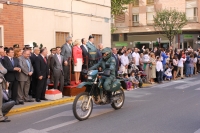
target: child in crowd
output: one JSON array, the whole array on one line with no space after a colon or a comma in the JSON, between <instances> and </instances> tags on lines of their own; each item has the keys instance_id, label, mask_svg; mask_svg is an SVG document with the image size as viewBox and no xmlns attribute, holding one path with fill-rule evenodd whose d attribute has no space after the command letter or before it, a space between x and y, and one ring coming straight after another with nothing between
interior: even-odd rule
<instances>
[{"instance_id":1,"label":"child in crowd","mask_svg":"<svg viewBox=\"0 0 200 133\"><path fill-rule=\"evenodd\" d=\"M157 79L158 83L162 83L163 77L163 65L161 61L161 57L156 56L158 57L155 59L157 59L156 66Z\"/></svg>"},{"instance_id":2,"label":"child in crowd","mask_svg":"<svg viewBox=\"0 0 200 133\"><path fill-rule=\"evenodd\" d=\"M172 66L168 66L168 67L164 74L165 78L170 81L172 78L172 71L173 67Z\"/></svg>"},{"instance_id":3,"label":"child in crowd","mask_svg":"<svg viewBox=\"0 0 200 133\"><path fill-rule=\"evenodd\" d=\"M131 90L133 90L132 84L129 79L128 74L125 73L124 76L123 80L126 82L126 87L128 91Z\"/></svg>"},{"instance_id":4,"label":"child in crowd","mask_svg":"<svg viewBox=\"0 0 200 133\"><path fill-rule=\"evenodd\" d=\"M133 71L132 70L131 75L129 78L132 83L132 84L134 87L134 89L137 89L138 87L139 82L135 77L135 72Z\"/></svg>"},{"instance_id":5,"label":"child in crowd","mask_svg":"<svg viewBox=\"0 0 200 133\"><path fill-rule=\"evenodd\" d=\"M142 72L138 72L138 76L136 78L139 82L139 84L138 84L140 88L142 88L143 82L141 76Z\"/></svg>"}]
</instances>

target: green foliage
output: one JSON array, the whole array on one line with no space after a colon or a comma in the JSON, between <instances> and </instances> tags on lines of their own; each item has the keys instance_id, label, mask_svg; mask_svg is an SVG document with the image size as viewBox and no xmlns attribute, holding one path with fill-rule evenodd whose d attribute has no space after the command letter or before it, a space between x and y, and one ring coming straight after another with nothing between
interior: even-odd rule
<instances>
[{"instance_id":1,"label":"green foliage","mask_svg":"<svg viewBox=\"0 0 200 133\"><path fill-rule=\"evenodd\" d=\"M172 10L163 9L165 10L161 10L157 12L156 11L156 16L154 16L154 26L155 30L164 32L164 36L165 36L169 39L170 43L171 43L174 38L175 35L180 34L182 33L182 29L187 23L186 14L184 12L180 12L174 9Z\"/></svg>"},{"instance_id":2,"label":"green foliage","mask_svg":"<svg viewBox=\"0 0 200 133\"><path fill-rule=\"evenodd\" d=\"M38 46L36 42L33 42L33 48L35 47L39 47Z\"/></svg>"},{"instance_id":3,"label":"green foliage","mask_svg":"<svg viewBox=\"0 0 200 133\"><path fill-rule=\"evenodd\" d=\"M122 13L123 13L124 10L128 8L127 7L123 6L129 4L135 1L136 0L111 0L111 14L114 15L118 15Z\"/></svg>"},{"instance_id":4,"label":"green foliage","mask_svg":"<svg viewBox=\"0 0 200 133\"><path fill-rule=\"evenodd\" d=\"M122 12L128 8L124 6L128 4L129 4L137 0L111 0L111 12L112 16L118 15L124 13ZM116 30L118 29L116 27L112 25L111 28L111 33L112 33Z\"/></svg>"},{"instance_id":5,"label":"green foliage","mask_svg":"<svg viewBox=\"0 0 200 133\"><path fill-rule=\"evenodd\" d=\"M40 49L44 48L43 47L43 44L40 44Z\"/></svg>"}]
</instances>

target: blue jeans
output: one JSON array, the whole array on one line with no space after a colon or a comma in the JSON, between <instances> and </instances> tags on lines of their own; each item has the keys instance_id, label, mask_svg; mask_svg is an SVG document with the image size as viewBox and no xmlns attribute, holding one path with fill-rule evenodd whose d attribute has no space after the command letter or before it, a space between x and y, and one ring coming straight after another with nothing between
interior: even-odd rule
<instances>
[{"instance_id":1,"label":"blue jeans","mask_svg":"<svg viewBox=\"0 0 200 133\"><path fill-rule=\"evenodd\" d=\"M189 76L191 72L190 73L190 68L189 64L185 64L185 75L188 76Z\"/></svg>"},{"instance_id":2,"label":"blue jeans","mask_svg":"<svg viewBox=\"0 0 200 133\"><path fill-rule=\"evenodd\" d=\"M163 81L164 78L164 74L166 67L166 63L164 66L163 64L163 69L161 77Z\"/></svg>"},{"instance_id":3,"label":"blue jeans","mask_svg":"<svg viewBox=\"0 0 200 133\"><path fill-rule=\"evenodd\" d=\"M194 69L194 67L190 67L190 75L193 75Z\"/></svg>"}]
</instances>

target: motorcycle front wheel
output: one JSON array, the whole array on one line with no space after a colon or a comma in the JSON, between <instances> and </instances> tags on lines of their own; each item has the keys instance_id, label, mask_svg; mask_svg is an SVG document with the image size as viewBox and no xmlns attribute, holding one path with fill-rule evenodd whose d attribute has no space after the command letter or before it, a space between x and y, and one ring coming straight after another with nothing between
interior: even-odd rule
<instances>
[{"instance_id":1,"label":"motorcycle front wheel","mask_svg":"<svg viewBox=\"0 0 200 133\"><path fill-rule=\"evenodd\" d=\"M121 87L118 91L114 92L113 96L114 95L116 95L117 98L118 96L117 100L114 100L111 105L115 110L116 108L116 110L121 108L123 105L125 100L125 96L123 88Z\"/></svg>"},{"instance_id":2,"label":"motorcycle front wheel","mask_svg":"<svg viewBox=\"0 0 200 133\"><path fill-rule=\"evenodd\" d=\"M90 99L89 94L86 92L82 92L84 93L79 93L81 94L77 95L73 103L73 113L76 119L80 120L81 121L88 119L88 118L91 114L92 113L93 105L92 99Z\"/></svg>"}]
</instances>

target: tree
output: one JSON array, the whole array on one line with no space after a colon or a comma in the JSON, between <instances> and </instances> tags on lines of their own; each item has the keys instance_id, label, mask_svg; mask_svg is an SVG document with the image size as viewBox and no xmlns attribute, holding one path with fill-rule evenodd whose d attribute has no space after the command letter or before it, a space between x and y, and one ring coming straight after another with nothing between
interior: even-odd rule
<instances>
[{"instance_id":1,"label":"tree","mask_svg":"<svg viewBox=\"0 0 200 133\"><path fill-rule=\"evenodd\" d=\"M111 14L114 15L118 15L122 13L123 13L124 10L128 8L127 7L123 6L129 4L135 1L136 0L111 0Z\"/></svg>"},{"instance_id":2,"label":"tree","mask_svg":"<svg viewBox=\"0 0 200 133\"><path fill-rule=\"evenodd\" d=\"M154 28L156 31L160 31L164 32L164 36L168 38L170 42L170 46L175 36L182 33L182 29L187 23L186 14L184 12L180 12L174 9L173 10L169 9L171 10L164 9L164 10L157 11L155 16L154 17Z\"/></svg>"},{"instance_id":3,"label":"tree","mask_svg":"<svg viewBox=\"0 0 200 133\"><path fill-rule=\"evenodd\" d=\"M135 1L138 1L136 0L111 0L111 13L112 17L113 17L120 14L124 13L124 10L128 9L127 8L125 5L129 4ZM111 30L112 34L117 28L112 25Z\"/></svg>"}]
</instances>

